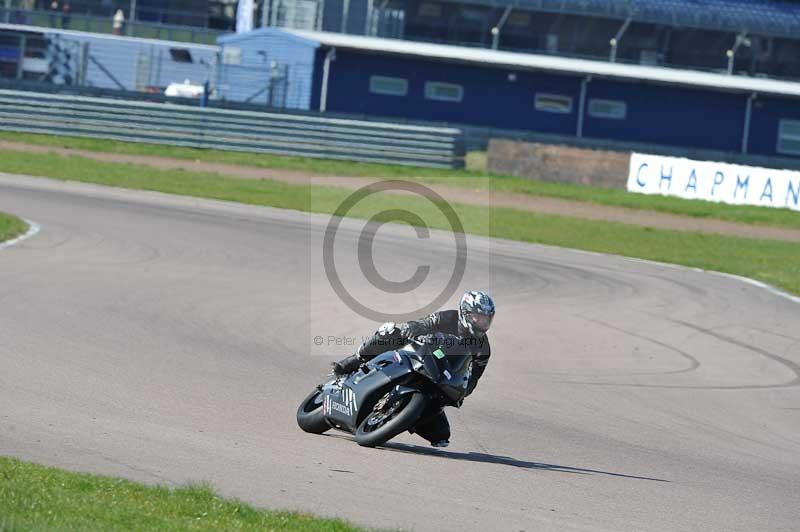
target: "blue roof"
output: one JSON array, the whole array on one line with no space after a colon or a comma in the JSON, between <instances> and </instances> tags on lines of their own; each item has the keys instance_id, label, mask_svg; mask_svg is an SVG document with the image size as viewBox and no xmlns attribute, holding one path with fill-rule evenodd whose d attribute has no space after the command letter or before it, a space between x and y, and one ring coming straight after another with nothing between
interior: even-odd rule
<instances>
[{"instance_id":1,"label":"blue roof","mask_svg":"<svg viewBox=\"0 0 800 532\"><path fill-rule=\"evenodd\" d=\"M716 0L634 0L631 3L635 18L658 19L681 24L712 28L722 27L735 31L748 31L758 33L769 33L786 34L796 37L800 36L800 5L765 1Z\"/></svg>"},{"instance_id":2,"label":"blue roof","mask_svg":"<svg viewBox=\"0 0 800 532\"><path fill-rule=\"evenodd\" d=\"M320 44L316 40L310 39L288 32L282 32L279 28L271 27L263 27L248 32L240 33L230 33L218 37L217 42L221 45L239 43L279 33L283 34L285 38L292 40L299 44L317 48Z\"/></svg>"}]
</instances>

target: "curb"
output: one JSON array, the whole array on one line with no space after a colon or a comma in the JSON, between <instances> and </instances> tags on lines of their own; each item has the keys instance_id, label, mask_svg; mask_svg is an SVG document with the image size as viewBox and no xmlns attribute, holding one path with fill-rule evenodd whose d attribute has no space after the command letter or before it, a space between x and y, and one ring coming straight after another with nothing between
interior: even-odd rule
<instances>
[{"instance_id":1,"label":"curb","mask_svg":"<svg viewBox=\"0 0 800 532\"><path fill-rule=\"evenodd\" d=\"M625 260L649 264L676 269L690 270L696 272L710 274L731 279L751 285L765 290L773 295L777 296L800 305L800 296L795 296L767 283L743 276L712 270L708 270L700 268L671 263L666 263L633 257L621 256L617 256Z\"/></svg>"},{"instance_id":2,"label":"curb","mask_svg":"<svg viewBox=\"0 0 800 532\"><path fill-rule=\"evenodd\" d=\"M11 247L24 241L36 235L40 231L41 227L37 224L31 220L23 219L24 222L28 224L28 230L23 234L10 240L4 242L0 242L0 250L6 249Z\"/></svg>"}]
</instances>

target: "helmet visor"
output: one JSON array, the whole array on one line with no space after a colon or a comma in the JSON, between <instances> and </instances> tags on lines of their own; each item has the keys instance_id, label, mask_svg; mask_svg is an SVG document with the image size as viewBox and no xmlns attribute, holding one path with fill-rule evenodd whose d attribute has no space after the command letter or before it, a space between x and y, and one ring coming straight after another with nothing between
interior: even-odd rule
<instances>
[{"instance_id":1,"label":"helmet visor","mask_svg":"<svg viewBox=\"0 0 800 532\"><path fill-rule=\"evenodd\" d=\"M466 318L473 327L476 330L484 332L488 330L491 324L493 316L484 314L474 313L467 313Z\"/></svg>"}]
</instances>

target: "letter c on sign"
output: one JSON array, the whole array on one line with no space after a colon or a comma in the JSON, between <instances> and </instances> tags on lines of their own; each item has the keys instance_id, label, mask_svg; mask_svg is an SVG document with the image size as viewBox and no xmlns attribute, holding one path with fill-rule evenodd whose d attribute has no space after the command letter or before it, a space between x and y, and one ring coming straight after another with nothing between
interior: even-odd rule
<instances>
[{"instance_id":1,"label":"letter c on sign","mask_svg":"<svg viewBox=\"0 0 800 532\"><path fill-rule=\"evenodd\" d=\"M645 187L647 182L643 182L640 177L642 172L645 168L649 167L649 163L642 163L639 167L636 180L637 184L641 187Z\"/></svg>"}]
</instances>

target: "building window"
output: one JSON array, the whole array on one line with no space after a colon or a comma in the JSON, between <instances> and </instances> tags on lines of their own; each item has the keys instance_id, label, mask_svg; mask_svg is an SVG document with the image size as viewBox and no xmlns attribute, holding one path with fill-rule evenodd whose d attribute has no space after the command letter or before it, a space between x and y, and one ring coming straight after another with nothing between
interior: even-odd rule
<instances>
[{"instance_id":1,"label":"building window","mask_svg":"<svg viewBox=\"0 0 800 532\"><path fill-rule=\"evenodd\" d=\"M384 95L397 96L406 96L408 92L408 81L402 78L398 78L381 76L371 76L369 83L369 90L371 93Z\"/></svg>"},{"instance_id":2,"label":"building window","mask_svg":"<svg viewBox=\"0 0 800 532\"><path fill-rule=\"evenodd\" d=\"M785 154L800 155L800 121L796 120L781 120L779 124L778 141L777 152Z\"/></svg>"},{"instance_id":3,"label":"building window","mask_svg":"<svg viewBox=\"0 0 800 532\"><path fill-rule=\"evenodd\" d=\"M567 96L541 93L537 93L535 97L535 109L539 111L555 113L560 113L569 114L572 110L572 98Z\"/></svg>"},{"instance_id":4,"label":"building window","mask_svg":"<svg viewBox=\"0 0 800 532\"><path fill-rule=\"evenodd\" d=\"M237 47L225 46L222 49L222 60L223 64L238 65L242 65L242 49Z\"/></svg>"},{"instance_id":5,"label":"building window","mask_svg":"<svg viewBox=\"0 0 800 532\"><path fill-rule=\"evenodd\" d=\"M599 99L589 99L588 114L593 117L597 118L616 119L621 120L626 118L627 110L627 106L624 101Z\"/></svg>"},{"instance_id":6,"label":"building window","mask_svg":"<svg viewBox=\"0 0 800 532\"><path fill-rule=\"evenodd\" d=\"M456 102L461 102L463 98L463 87L459 85L441 82L426 82L425 87L425 98L433 100Z\"/></svg>"}]
</instances>

